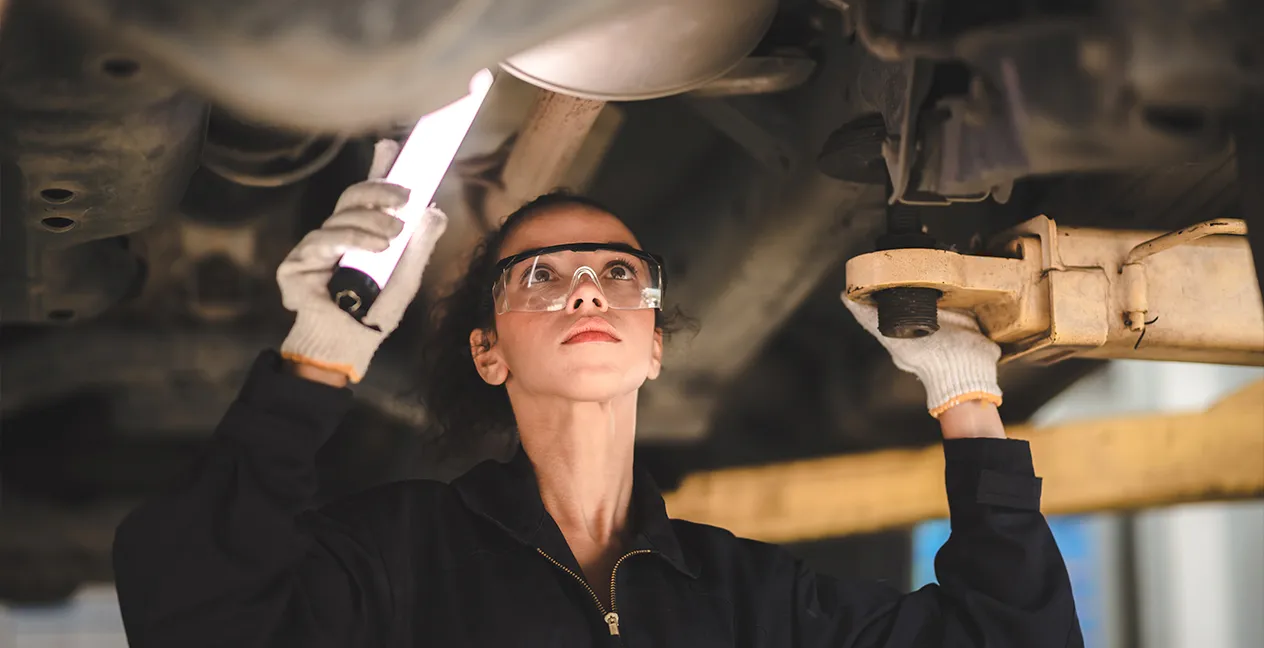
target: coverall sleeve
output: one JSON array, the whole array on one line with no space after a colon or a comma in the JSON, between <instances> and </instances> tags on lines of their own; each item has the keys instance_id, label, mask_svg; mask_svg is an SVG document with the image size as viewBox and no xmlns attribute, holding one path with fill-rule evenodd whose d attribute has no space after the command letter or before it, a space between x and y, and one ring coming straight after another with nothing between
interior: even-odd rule
<instances>
[{"instance_id":1,"label":"coverall sleeve","mask_svg":"<svg viewBox=\"0 0 1264 648\"><path fill-rule=\"evenodd\" d=\"M859 648L982 648L986 647L1065 648L1084 646L1066 567L1046 521L1039 510L1040 480L1034 476L1030 451L1026 441L998 439L963 439L945 441L946 481L952 532L934 561L938 582L906 595L879 584L847 583L809 570L796 560L788 570L793 594L793 645Z\"/></svg>"},{"instance_id":2,"label":"coverall sleeve","mask_svg":"<svg viewBox=\"0 0 1264 648\"><path fill-rule=\"evenodd\" d=\"M263 353L256 362L238 398L216 429L208 452L187 486L134 510L117 529L113 553L116 583L126 633L131 647L382 646L381 629L389 627L391 600L386 571L373 541L372 521L358 517L354 507L342 506L338 513L310 511L316 490L315 452L331 435L351 404L351 392L290 376L275 353Z\"/></svg>"}]
</instances>

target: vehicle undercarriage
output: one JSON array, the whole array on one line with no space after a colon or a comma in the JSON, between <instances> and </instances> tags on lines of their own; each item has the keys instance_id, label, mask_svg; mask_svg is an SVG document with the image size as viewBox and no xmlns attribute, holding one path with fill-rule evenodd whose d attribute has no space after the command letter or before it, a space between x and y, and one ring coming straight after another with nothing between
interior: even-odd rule
<instances>
[{"instance_id":1,"label":"vehicle undercarriage","mask_svg":"<svg viewBox=\"0 0 1264 648\"><path fill-rule=\"evenodd\" d=\"M476 454L452 456L428 430L416 397L417 353L432 303L459 273L470 250L521 193L568 185L610 205L667 264L668 298L697 324L670 341L664 375L641 391L639 452L665 487L690 470L929 443L937 434L915 379L896 370L840 303L845 260L871 250L889 224L889 199L912 210L941 248L977 252L992 235L1043 213L1066 225L1167 230L1228 216L1263 230L1260 7L1251 1L1126 0L1001 2L989 0L740 0L741 11L767 12L766 26L738 66L661 99L603 101L554 95L503 71L436 199L451 221L417 302L357 390L357 411L322 454L322 490L329 497L387 479L454 476L479 459L504 453L512 439L486 439ZM586 24L618 18L621 3L599 0L432 1L230 0L208 7L171 0L10 0L0 20L0 426L0 599L28 601L63 598L83 580L108 580L112 528L130 505L163 489L190 466L259 350L279 344L292 318L279 303L273 276L278 262L303 233L318 226L343 188L363 177L375 138L402 136L417 116L456 97L470 73ZM1021 421L1097 363L1074 359L1048 365L1005 364L1001 373L1007 421ZM654 66L684 65L729 42L699 37L696 51L661 52ZM567 144L571 149L543 178L517 175ZM654 48L629 40L609 43L603 57ZM554 114L540 107L555 99L566 109Z\"/></svg>"}]
</instances>

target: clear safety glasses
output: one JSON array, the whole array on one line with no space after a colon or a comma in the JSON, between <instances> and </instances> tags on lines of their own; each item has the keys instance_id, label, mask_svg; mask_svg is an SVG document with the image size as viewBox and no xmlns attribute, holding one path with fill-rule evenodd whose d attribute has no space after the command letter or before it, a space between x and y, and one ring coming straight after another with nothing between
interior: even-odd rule
<instances>
[{"instance_id":1,"label":"clear safety glasses","mask_svg":"<svg viewBox=\"0 0 1264 648\"><path fill-rule=\"evenodd\" d=\"M543 312L563 310L573 291L584 281L591 281L596 285L609 309L628 310L661 308L663 285L662 263L657 256L623 244L605 243L579 243L533 249L502 259L497 265L498 276L491 290L497 315L511 311L528 312Z\"/></svg>"}]
</instances>

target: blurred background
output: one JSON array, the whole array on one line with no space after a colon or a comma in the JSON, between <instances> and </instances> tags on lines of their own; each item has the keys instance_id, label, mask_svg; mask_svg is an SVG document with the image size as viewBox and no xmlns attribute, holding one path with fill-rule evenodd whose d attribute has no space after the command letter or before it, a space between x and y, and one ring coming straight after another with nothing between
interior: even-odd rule
<instances>
[{"instance_id":1,"label":"blurred background","mask_svg":"<svg viewBox=\"0 0 1264 648\"><path fill-rule=\"evenodd\" d=\"M839 297L849 283L848 261L874 251L939 250L966 264L982 255L1046 265L1020 278L1022 300L971 306L992 315L1028 303L1027 332L1004 340L1002 416L1015 435L1032 440L1045 503L1070 566L1090 646L1260 647L1264 614L1264 307L1258 290L1264 243L1264 206L1264 4L1256 0L696 0L221 0L212 8L167 0L0 0L0 647L123 646L109 563L114 527L133 506L173 485L192 467L258 351L280 343L293 317L281 308L272 275L284 254L328 214L341 190L364 176L375 139L403 137L418 117L459 97L478 68L496 68L496 82L435 199L451 218L418 298L357 389L353 414L318 457L321 501L392 479L450 478L513 449L513 438L438 438L417 401L417 353L437 300L460 274L472 249L517 204L561 186L607 203L667 265L667 300L697 325L669 341L664 374L640 392L637 459L657 478L674 515L722 525L742 535L788 544L820 569L847 578L878 578L907 590L934 580L930 561L946 535L938 425L926 415L923 391L848 314ZM1049 278L1075 276L1077 257L1015 252L1007 235L1046 214L1062 234L1094 232L1120 245L1213 220L1237 229L1153 257L1149 317L1134 323L1120 305L1119 258L1088 266L1096 281L1059 294L1101 339L1059 342Z\"/></svg>"}]
</instances>

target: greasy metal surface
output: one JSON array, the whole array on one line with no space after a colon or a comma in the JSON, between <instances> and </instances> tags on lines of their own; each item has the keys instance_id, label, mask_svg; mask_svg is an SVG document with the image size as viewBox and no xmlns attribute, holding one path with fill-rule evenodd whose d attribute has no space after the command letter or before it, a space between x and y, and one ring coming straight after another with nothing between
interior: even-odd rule
<instances>
[{"instance_id":1,"label":"greasy metal surface","mask_svg":"<svg viewBox=\"0 0 1264 648\"><path fill-rule=\"evenodd\" d=\"M845 5L851 9L851 24L854 25L857 38L874 57L885 62L899 62L913 59L948 60L955 57L954 44L951 39L919 39L913 36L907 37L883 31L874 25L873 13L869 10L877 0L855 0Z\"/></svg>"},{"instance_id":2,"label":"greasy metal surface","mask_svg":"<svg viewBox=\"0 0 1264 648\"><path fill-rule=\"evenodd\" d=\"M61 14L146 55L213 102L261 122L323 132L358 132L378 128L398 120L413 119L462 95L472 73L548 39L608 15L624 5L613 0L438 0L402 2L395 0L291 0L287 1L223 0L208 4L181 0L26 0L17 4L54 6Z\"/></svg>"},{"instance_id":3,"label":"greasy metal surface","mask_svg":"<svg viewBox=\"0 0 1264 648\"><path fill-rule=\"evenodd\" d=\"M203 101L168 82L144 60L78 33L25 2L10 6L0 38L0 172L3 176L0 214L4 235L0 247L0 308L5 322L69 321L94 315L114 304L135 287L142 268L119 237L146 228L170 212L181 196L195 165L207 111Z\"/></svg>"},{"instance_id":4,"label":"greasy metal surface","mask_svg":"<svg viewBox=\"0 0 1264 648\"><path fill-rule=\"evenodd\" d=\"M967 86L939 99L937 107L947 118L930 122L922 141L917 188L929 193L950 196L983 194L1002 188L1017 178L1070 171L1101 171L1184 163L1216 155L1228 146L1226 117L1248 90L1264 83L1247 50L1256 33L1240 22L1230 3L1184 0L1156 3L1145 0L1109 0L1073 16L1036 16L1024 23L1004 24L968 31L956 37L955 54L968 66L973 77Z\"/></svg>"},{"instance_id":5,"label":"greasy metal surface","mask_svg":"<svg viewBox=\"0 0 1264 648\"><path fill-rule=\"evenodd\" d=\"M774 0L653 0L635 4L636 12L624 12L512 56L501 65L506 71L532 84L564 94L606 101L630 101L664 97L695 89L728 72L756 47L771 23L778 3Z\"/></svg>"},{"instance_id":6,"label":"greasy metal surface","mask_svg":"<svg viewBox=\"0 0 1264 648\"><path fill-rule=\"evenodd\" d=\"M569 96L541 89L523 127L514 140L497 183L491 186L485 197L483 213L489 227L496 227L516 208L539 195L558 188L605 105L605 102Z\"/></svg>"},{"instance_id":7,"label":"greasy metal surface","mask_svg":"<svg viewBox=\"0 0 1264 648\"><path fill-rule=\"evenodd\" d=\"M751 56L744 59L723 75L691 91L690 95L696 97L715 97L778 93L800 86L809 79L816 67L815 61L805 56Z\"/></svg>"},{"instance_id":8,"label":"greasy metal surface","mask_svg":"<svg viewBox=\"0 0 1264 648\"><path fill-rule=\"evenodd\" d=\"M1142 337L1127 318L1133 293L1122 272L1125 258L1135 246L1158 236L1159 232L1106 230L1090 228L1058 228L1052 220L1038 216L998 239L1013 258L980 257L935 250L894 250L863 255L849 260L846 298L865 300L875 291L897 287L932 287L944 291L941 307L974 309L988 335L1002 345L1005 361L1021 358L1044 363L1069 357L1171 360L1254 365L1264 365L1264 310L1247 241L1241 236L1210 237L1188 242L1144 260L1148 325Z\"/></svg>"},{"instance_id":9,"label":"greasy metal surface","mask_svg":"<svg viewBox=\"0 0 1264 648\"><path fill-rule=\"evenodd\" d=\"M314 175L327 166L338 156L347 140L346 136L322 136L317 134L292 132L246 122L222 110L216 110L211 113L201 154L200 166L236 184L253 187L278 187L300 182Z\"/></svg>"}]
</instances>

